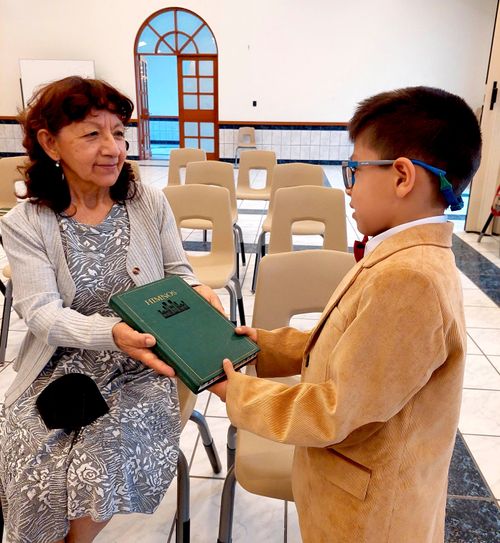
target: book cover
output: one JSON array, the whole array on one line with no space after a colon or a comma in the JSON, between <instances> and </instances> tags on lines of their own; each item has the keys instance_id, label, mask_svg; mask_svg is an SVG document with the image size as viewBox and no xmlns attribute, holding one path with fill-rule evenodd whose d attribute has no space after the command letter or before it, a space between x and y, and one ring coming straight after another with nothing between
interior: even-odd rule
<instances>
[{"instance_id":1,"label":"book cover","mask_svg":"<svg viewBox=\"0 0 500 543\"><path fill-rule=\"evenodd\" d=\"M229 358L236 370L254 359L259 349L257 345L247 337L237 335L234 331L235 326L181 278L175 276L163 279L113 295L109 301L109 305L126 323L139 332L149 333L155 337L157 343L152 349L158 357L173 367L180 379L196 394L202 391L225 377L222 365L223 358Z\"/></svg>"}]
</instances>

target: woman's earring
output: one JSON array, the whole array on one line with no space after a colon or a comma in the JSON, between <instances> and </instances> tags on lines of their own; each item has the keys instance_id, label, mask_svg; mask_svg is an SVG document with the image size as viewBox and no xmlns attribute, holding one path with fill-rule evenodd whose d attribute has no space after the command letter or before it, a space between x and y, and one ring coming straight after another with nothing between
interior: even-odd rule
<instances>
[{"instance_id":1,"label":"woman's earring","mask_svg":"<svg viewBox=\"0 0 500 543\"><path fill-rule=\"evenodd\" d=\"M55 161L55 165L58 169L60 166L60 160L56 160L58 161Z\"/></svg>"}]
</instances>

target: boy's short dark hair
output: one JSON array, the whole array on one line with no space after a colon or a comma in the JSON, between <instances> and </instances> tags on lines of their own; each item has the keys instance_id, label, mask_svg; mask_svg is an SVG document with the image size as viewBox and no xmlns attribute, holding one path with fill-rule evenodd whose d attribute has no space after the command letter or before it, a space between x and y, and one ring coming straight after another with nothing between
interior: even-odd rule
<instances>
[{"instance_id":1,"label":"boy's short dark hair","mask_svg":"<svg viewBox=\"0 0 500 543\"><path fill-rule=\"evenodd\" d=\"M362 134L368 145L380 154L380 159L394 159L401 157L420 160L446 171L446 177L452 185L455 195L460 195L472 179L479 166L481 155L481 135L478 122L472 110L462 98L441 89L420 86L399 89L378 94L361 102L349 124L349 134L352 142Z\"/></svg>"}]
</instances>

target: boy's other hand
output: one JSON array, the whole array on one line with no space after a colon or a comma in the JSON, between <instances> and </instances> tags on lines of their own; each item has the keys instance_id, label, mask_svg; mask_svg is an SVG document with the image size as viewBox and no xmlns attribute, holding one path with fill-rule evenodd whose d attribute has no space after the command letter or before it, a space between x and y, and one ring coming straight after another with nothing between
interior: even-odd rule
<instances>
[{"instance_id":1,"label":"boy's other hand","mask_svg":"<svg viewBox=\"0 0 500 543\"><path fill-rule=\"evenodd\" d=\"M224 402L226 401L226 396L228 380L233 373L235 373L234 367L229 359L223 359L223 368L225 372L227 379L223 381L217 383L207 389L216 395Z\"/></svg>"}]
</instances>

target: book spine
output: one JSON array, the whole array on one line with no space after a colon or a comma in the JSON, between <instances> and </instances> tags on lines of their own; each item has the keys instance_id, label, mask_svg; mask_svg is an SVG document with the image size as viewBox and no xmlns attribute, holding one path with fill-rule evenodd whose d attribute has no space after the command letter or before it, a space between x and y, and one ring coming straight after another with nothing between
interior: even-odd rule
<instances>
[{"instance_id":1,"label":"book spine","mask_svg":"<svg viewBox=\"0 0 500 543\"><path fill-rule=\"evenodd\" d=\"M156 345L151 349L159 358L172 367L189 389L196 394L200 392L199 387L187 372L185 372L183 367L182 362L177 362L175 355L167 352L158 345L158 339L149 328L140 322L133 320L115 299L110 299L109 305L125 323L135 330L142 333L148 333L154 336L157 341Z\"/></svg>"}]
</instances>

